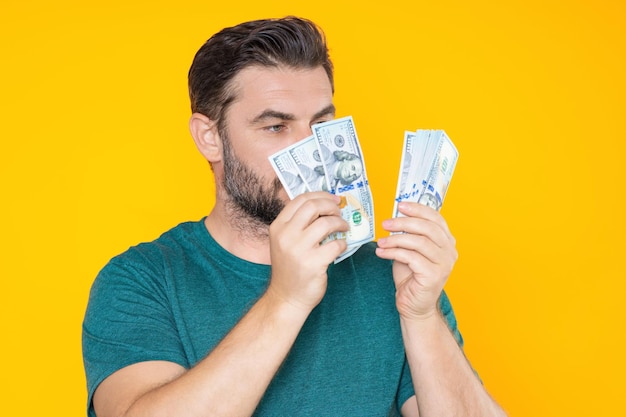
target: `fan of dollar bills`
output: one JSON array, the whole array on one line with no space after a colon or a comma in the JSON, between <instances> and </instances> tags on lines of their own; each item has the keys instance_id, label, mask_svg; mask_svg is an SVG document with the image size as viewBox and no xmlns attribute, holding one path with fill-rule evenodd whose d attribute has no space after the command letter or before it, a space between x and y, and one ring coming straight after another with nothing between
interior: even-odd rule
<instances>
[{"instance_id":1,"label":"fan of dollar bills","mask_svg":"<svg viewBox=\"0 0 626 417\"><path fill-rule=\"evenodd\" d=\"M334 261L337 263L353 254L362 245L373 240L375 231L373 202L361 149L352 116L313 125L313 135L302 140L270 156L269 160L291 200L304 192L327 191L342 197L340 206L342 216L349 224L349 232L332 234L327 239L346 239L347 249ZM393 217L401 216L396 205L402 201L418 202L439 210L441 206L458 158L458 151L443 130L418 130L414 132L405 132L400 171L397 186Z\"/></svg>"}]
</instances>

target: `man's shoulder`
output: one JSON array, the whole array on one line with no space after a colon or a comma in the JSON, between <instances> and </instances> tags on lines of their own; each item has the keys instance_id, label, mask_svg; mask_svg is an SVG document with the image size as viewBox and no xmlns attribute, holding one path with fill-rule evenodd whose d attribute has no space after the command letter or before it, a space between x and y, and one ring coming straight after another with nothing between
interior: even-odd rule
<instances>
[{"instance_id":1,"label":"man's shoulder","mask_svg":"<svg viewBox=\"0 0 626 417\"><path fill-rule=\"evenodd\" d=\"M165 252L172 250L179 250L200 238L199 229L204 227L202 221L187 221L179 224L164 232L157 238L150 241L144 241L131 246L125 251L116 256L114 259L123 258L133 258L135 257L161 255Z\"/></svg>"},{"instance_id":2,"label":"man's shoulder","mask_svg":"<svg viewBox=\"0 0 626 417\"><path fill-rule=\"evenodd\" d=\"M199 230L204 224L200 221L190 221L181 223L175 226L163 233L157 238L151 241L146 241L135 244L110 259L101 271L100 275L117 270L119 268L136 270L151 271L155 272L162 269L163 265L169 263L169 260L184 259L184 254L194 250L193 248L202 245L199 241L202 236Z\"/></svg>"}]
</instances>

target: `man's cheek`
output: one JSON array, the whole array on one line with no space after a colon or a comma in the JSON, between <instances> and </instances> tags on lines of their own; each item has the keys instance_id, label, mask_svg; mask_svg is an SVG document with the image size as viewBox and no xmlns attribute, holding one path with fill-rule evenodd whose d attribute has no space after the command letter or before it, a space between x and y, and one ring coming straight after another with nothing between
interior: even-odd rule
<instances>
[{"instance_id":1,"label":"man's cheek","mask_svg":"<svg viewBox=\"0 0 626 417\"><path fill-rule=\"evenodd\" d=\"M290 201L290 199L286 191L282 186L278 191L277 196L278 198L286 204Z\"/></svg>"}]
</instances>

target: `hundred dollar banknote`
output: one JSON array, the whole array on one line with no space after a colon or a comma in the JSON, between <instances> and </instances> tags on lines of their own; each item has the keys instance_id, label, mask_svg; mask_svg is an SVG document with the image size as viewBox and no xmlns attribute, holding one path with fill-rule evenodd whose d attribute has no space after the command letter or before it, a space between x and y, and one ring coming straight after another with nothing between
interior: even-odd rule
<instances>
[{"instance_id":1,"label":"hundred dollar banknote","mask_svg":"<svg viewBox=\"0 0 626 417\"><path fill-rule=\"evenodd\" d=\"M418 201L419 203L427 205L436 210L440 210L458 159L458 152L456 148L444 131L440 131L437 149L429 176L425 182L424 187Z\"/></svg>"},{"instance_id":2,"label":"hundred dollar banknote","mask_svg":"<svg viewBox=\"0 0 626 417\"><path fill-rule=\"evenodd\" d=\"M303 193L311 190L306 182L301 176L293 159L288 149L284 149L272 155L268 158L278 177L281 183L285 189L290 199L293 199L297 196Z\"/></svg>"},{"instance_id":3,"label":"hundred dollar banknote","mask_svg":"<svg viewBox=\"0 0 626 417\"><path fill-rule=\"evenodd\" d=\"M403 215L397 211L397 204L402 201L418 202L429 206L435 209L440 210L458 158L458 151L447 135L443 130L419 130L413 134L409 132L405 133L402 161L410 157L410 166L408 170L408 177L405 181L401 178L405 175L406 168L403 166L400 171L393 213L394 218Z\"/></svg>"},{"instance_id":4,"label":"hundred dollar banknote","mask_svg":"<svg viewBox=\"0 0 626 417\"><path fill-rule=\"evenodd\" d=\"M321 158L316 141L314 136L310 136L287 148L287 150L291 156L301 177L305 182L310 190L315 191L323 190L324 191L329 191L324 167L322 163Z\"/></svg>"},{"instance_id":5,"label":"hundred dollar banknote","mask_svg":"<svg viewBox=\"0 0 626 417\"><path fill-rule=\"evenodd\" d=\"M341 212L342 216L350 226L345 238L348 245L348 252L373 239L375 230L373 201L368 181L362 152L352 117L348 116L322 123L313 126L313 133L317 143L320 157L325 169L327 183L331 193L345 197L346 203Z\"/></svg>"},{"instance_id":6,"label":"hundred dollar banknote","mask_svg":"<svg viewBox=\"0 0 626 417\"><path fill-rule=\"evenodd\" d=\"M422 187L422 179L426 172L425 155L427 150L430 130L419 130L412 135L405 135L405 141L403 149L403 155L406 154L410 155L410 164L407 177L401 184L401 191L396 194L396 205L394 208L394 214L399 201L410 201L418 195Z\"/></svg>"},{"instance_id":7,"label":"hundred dollar banknote","mask_svg":"<svg viewBox=\"0 0 626 417\"><path fill-rule=\"evenodd\" d=\"M408 192L406 189L406 184L410 177L411 172L415 164L411 164L413 160L418 160L422 156L417 155L416 147L420 146L422 142L417 140L417 132L405 131L404 136L403 150L400 167L400 171L397 183L396 192L396 197L394 201L394 207L393 211L396 215L398 213L397 206L399 202L408 199Z\"/></svg>"},{"instance_id":8,"label":"hundred dollar banknote","mask_svg":"<svg viewBox=\"0 0 626 417\"><path fill-rule=\"evenodd\" d=\"M409 201L417 202L420 197L433 166L438 139L439 131L433 130L425 130L422 132L418 131L419 136L423 142L422 141L423 151L420 161L416 166L412 183L414 187L409 194Z\"/></svg>"}]
</instances>

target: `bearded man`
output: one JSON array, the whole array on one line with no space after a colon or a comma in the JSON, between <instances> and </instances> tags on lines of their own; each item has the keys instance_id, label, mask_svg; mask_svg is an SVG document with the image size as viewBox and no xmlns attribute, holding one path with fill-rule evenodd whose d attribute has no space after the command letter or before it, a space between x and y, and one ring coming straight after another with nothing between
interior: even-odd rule
<instances>
[{"instance_id":1,"label":"bearded man","mask_svg":"<svg viewBox=\"0 0 626 417\"><path fill-rule=\"evenodd\" d=\"M451 307L443 288L457 258L454 239L441 215L430 207L402 202L399 208L404 217L385 220L382 225L391 235L362 247L347 259L333 265L333 260L347 248L344 240L323 241L330 233L348 231L348 224L340 217L339 198L327 192L309 192L289 201L266 157L310 135L312 125L335 118L333 71L324 36L318 27L306 19L290 17L248 22L222 30L209 39L197 53L188 75L192 112L189 129L199 151L211 165L216 183L215 207L203 220L180 224L153 242L140 244L111 260L102 270L93 285L83 327L83 355L88 384L88 415L101 417L160 416L384 416L494 416L504 414L487 393L463 354L461 339Z\"/></svg>"}]
</instances>

